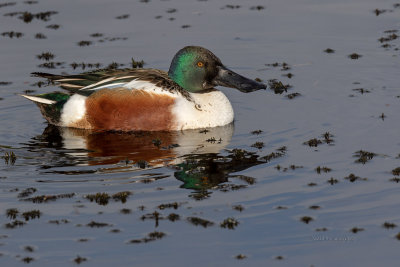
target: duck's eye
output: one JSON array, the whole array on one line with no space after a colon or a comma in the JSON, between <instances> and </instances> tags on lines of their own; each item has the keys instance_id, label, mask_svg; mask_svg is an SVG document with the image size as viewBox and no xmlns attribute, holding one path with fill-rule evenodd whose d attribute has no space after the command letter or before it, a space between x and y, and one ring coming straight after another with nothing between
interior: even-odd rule
<instances>
[{"instance_id":1,"label":"duck's eye","mask_svg":"<svg viewBox=\"0 0 400 267\"><path fill-rule=\"evenodd\" d=\"M197 66L201 68L204 67L204 63L202 61L198 61L200 62L197 62Z\"/></svg>"}]
</instances>

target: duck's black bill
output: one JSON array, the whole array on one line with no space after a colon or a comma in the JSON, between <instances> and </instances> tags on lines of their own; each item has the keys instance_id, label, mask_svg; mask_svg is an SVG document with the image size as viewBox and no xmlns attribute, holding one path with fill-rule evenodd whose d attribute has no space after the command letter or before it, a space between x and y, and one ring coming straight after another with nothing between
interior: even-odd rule
<instances>
[{"instance_id":1,"label":"duck's black bill","mask_svg":"<svg viewBox=\"0 0 400 267\"><path fill-rule=\"evenodd\" d=\"M240 75L230 70L223 66L218 66L218 73L216 77L214 78L213 83L216 85L233 88L235 88L241 91L242 92L246 93L262 89L266 89L266 85L247 78Z\"/></svg>"}]
</instances>

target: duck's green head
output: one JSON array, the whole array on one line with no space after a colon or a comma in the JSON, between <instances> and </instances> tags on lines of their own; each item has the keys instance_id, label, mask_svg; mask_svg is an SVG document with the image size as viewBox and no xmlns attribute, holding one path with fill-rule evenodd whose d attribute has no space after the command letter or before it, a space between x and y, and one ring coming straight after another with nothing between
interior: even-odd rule
<instances>
[{"instance_id":1,"label":"duck's green head","mask_svg":"<svg viewBox=\"0 0 400 267\"><path fill-rule=\"evenodd\" d=\"M265 85L244 77L226 68L221 62L219 58L215 56L212 52L204 48L196 46L187 46L177 52L173 59L168 73L169 77L186 90L190 92L200 92L204 90L210 89L217 85L228 87L235 88L243 92L249 92L261 89L266 89Z\"/></svg>"}]
</instances>

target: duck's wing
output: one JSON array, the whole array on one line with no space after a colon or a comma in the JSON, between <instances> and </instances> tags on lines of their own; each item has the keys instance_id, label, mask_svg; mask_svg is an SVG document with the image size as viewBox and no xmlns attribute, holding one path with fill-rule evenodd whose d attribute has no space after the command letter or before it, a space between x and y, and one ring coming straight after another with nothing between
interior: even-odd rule
<instances>
[{"instance_id":1,"label":"duck's wing","mask_svg":"<svg viewBox=\"0 0 400 267\"><path fill-rule=\"evenodd\" d=\"M62 88L72 92L76 93L83 88L87 87L105 80L104 84L108 84L111 88L115 82L120 84L124 79L115 79L120 77L126 76L125 74L133 70L131 69L121 69L113 70L101 69L99 70L72 75L60 75L40 72L36 72L32 73L33 76L45 78L51 82L56 84ZM125 79L125 82L130 81ZM109 79L113 77L114 79Z\"/></svg>"},{"instance_id":2,"label":"duck's wing","mask_svg":"<svg viewBox=\"0 0 400 267\"><path fill-rule=\"evenodd\" d=\"M167 72L155 69L118 69L116 70L99 70L73 75L57 75L46 73L41 73L39 72L31 73L35 76L46 78L50 81L59 85L60 87L69 91L87 96L98 90L107 88L109 89L123 87L130 89L142 89L151 87L174 94L179 94L186 98L187 100L192 101L190 94L170 78Z\"/></svg>"}]
</instances>

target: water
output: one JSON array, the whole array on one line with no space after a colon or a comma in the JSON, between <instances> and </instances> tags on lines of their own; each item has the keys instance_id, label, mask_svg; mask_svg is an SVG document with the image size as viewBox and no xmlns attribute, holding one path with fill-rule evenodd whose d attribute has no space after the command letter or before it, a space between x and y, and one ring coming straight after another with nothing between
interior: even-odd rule
<instances>
[{"instance_id":1,"label":"water","mask_svg":"<svg viewBox=\"0 0 400 267\"><path fill-rule=\"evenodd\" d=\"M0 225L0 261L2 266L29 265L45 266L82 264L88 266L118 264L145 266L243 266L311 266L396 266L398 259L398 227L382 226L385 222L400 225L398 192L400 184L389 180L397 177L395 169L400 166L399 117L399 39L380 42L379 38L391 36L388 30L400 30L400 8L394 6L395 1L370 0L342 1L178 1L43 1L29 5L21 1L0 8L1 32L22 32L22 38L0 36L0 123L0 154L14 153L17 160L0 160ZM201 133L197 130L178 133L100 133L48 127L36 106L18 95L27 90L43 93L59 90L54 86L41 87L31 86L40 80L29 75L33 71L78 73L83 71L81 67L73 68L70 63L101 63L103 68L114 61L128 67L132 58L146 61L145 67L167 70L174 54L185 45L201 45L211 50L231 69L251 78L276 79L292 86L287 92L276 94L270 89L246 94L227 88L221 88L231 101L235 111L235 124ZM7 13L26 11L33 13L58 11L45 21L35 18L29 23ZM54 69L41 68L37 65L47 62L37 58L42 52L50 52L56 56L51 62L62 62ZM104 206L90 201L87 196L106 192L110 197ZM240 223L232 229L220 227L228 217ZM126 191L131 193L124 203L112 195ZM375 154L360 158L365 164L356 162L359 149ZM322 141L316 148L303 143L315 138ZM21 213L40 210L39 219L30 213L27 221ZM9 229L15 219L26 224ZM90 46L78 46L79 41L91 41ZM61 26L56 30L45 27L53 23ZM48 39L35 39L37 33L43 33ZM315 170L318 166L331 169L319 173ZM11 218L10 210L17 209L16 219ZM357 59L348 58L353 52L362 56ZM297 92L302 95L290 99L286 96ZM284 61L291 69L282 70ZM323 52L328 48L335 49L334 53ZM101 37L90 37L95 33L103 33ZM161 140L157 147L152 140ZM241 6L233 9L225 5ZM328 141L322 136L328 132ZM345 178L359 177L354 181ZM116 19L127 14L128 18ZM261 133L250 133L260 129Z\"/></svg>"}]
</instances>

